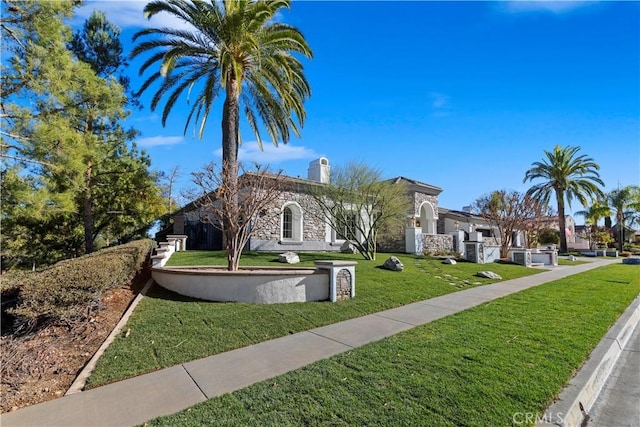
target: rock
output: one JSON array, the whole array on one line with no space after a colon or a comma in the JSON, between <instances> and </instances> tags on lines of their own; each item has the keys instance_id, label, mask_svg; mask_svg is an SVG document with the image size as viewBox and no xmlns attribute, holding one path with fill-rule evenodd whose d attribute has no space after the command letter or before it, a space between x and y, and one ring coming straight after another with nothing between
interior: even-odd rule
<instances>
[{"instance_id":1,"label":"rock","mask_svg":"<svg viewBox=\"0 0 640 427\"><path fill-rule=\"evenodd\" d=\"M447 258L441 263L445 264L454 265L458 263L453 259L451 258Z\"/></svg>"},{"instance_id":2,"label":"rock","mask_svg":"<svg viewBox=\"0 0 640 427\"><path fill-rule=\"evenodd\" d=\"M387 259L383 265L383 268L388 270L395 271L401 271L405 268L403 264L397 257L393 256L392 256L388 259Z\"/></svg>"},{"instance_id":3,"label":"rock","mask_svg":"<svg viewBox=\"0 0 640 427\"><path fill-rule=\"evenodd\" d=\"M300 262L299 256L296 253L292 252L286 252L279 255L278 261L282 263L295 264Z\"/></svg>"},{"instance_id":4,"label":"rock","mask_svg":"<svg viewBox=\"0 0 640 427\"><path fill-rule=\"evenodd\" d=\"M640 258L638 257L627 257L629 258L624 258L622 261L623 264L636 265L640 265Z\"/></svg>"},{"instance_id":5,"label":"rock","mask_svg":"<svg viewBox=\"0 0 640 427\"><path fill-rule=\"evenodd\" d=\"M357 248L351 242L347 241L345 241L342 245L340 249L341 253L352 254L356 254L359 252Z\"/></svg>"},{"instance_id":6,"label":"rock","mask_svg":"<svg viewBox=\"0 0 640 427\"><path fill-rule=\"evenodd\" d=\"M567 257L567 260L572 261L577 261L577 257L576 257L572 255L571 255Z\"/></svg>"},{"instance_id":7,"label":"rock","mask_svg":"<svg viewBox=\"0 0 640 427\"><path fill-rule=\"evenodd\" d=\"M476 276L486 278L498 280L502 280L502 277L499 275L493 272L489 271L483 271L476 273Z\"/></svg>"}]
</instances>

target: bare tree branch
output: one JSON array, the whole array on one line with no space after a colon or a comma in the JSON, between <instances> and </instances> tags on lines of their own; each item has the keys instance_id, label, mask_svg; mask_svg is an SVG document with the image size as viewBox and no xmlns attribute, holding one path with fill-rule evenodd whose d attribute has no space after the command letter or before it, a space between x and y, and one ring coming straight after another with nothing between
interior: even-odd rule
<instances>
[{"instance_id":1,"label":"bare tree branch","mask_svg":"<svg viewBox=\"0 0 640 427\"><path fill-rule=\"evenodd\" d=\"M194 183L198 188L200 197L194 201L194 205L201 211L201 221L207 222L222 230L225 240L224 245L227 253L228 269L235 272L238 268L241 254L249 239L255 232L252 226L255 219L280 197L284 184L285 179L280 172L274 174L265 169L258 168L254 171L246 172L238 179L238 185L230 184L229 174L234 174L235 168L230 168L225 162L221 170L213 162L204 167L201 171L192 173ZM243 164L238 164L240 170L244 172Z\"/></svg>"}]
</instances>

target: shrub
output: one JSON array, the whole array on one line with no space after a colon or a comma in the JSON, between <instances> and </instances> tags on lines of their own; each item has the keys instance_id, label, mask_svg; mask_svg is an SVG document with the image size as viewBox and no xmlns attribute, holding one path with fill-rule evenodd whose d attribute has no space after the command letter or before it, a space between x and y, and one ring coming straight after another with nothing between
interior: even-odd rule
<instances>
[{"instance_id":1,"label":"shrub","mask_svg":"<svg viewBox=\"0 0 640 427\"><path fill-rule=\"evenodd\" d=\"M560 239L559 232L556 230L547 228L541 231L538 236L538 242L543 245L548 244L560 244Z\"/></svg>"},{"instance_id":2,"label":"shrub","mask_svg":"<svg viewBox=\"0 0 640 427\"><path fill-rule=\"evenodd\" d=\"M153 240L145 239L99 251L79 258L62 261L46 269L30 273L10 274L6 277L10 283L5 286L12 288L18 287L20 291L17 307L9 311L23 321L32 322L46 319L53 320L72 321L82 316L92 304L99 300L103 292L127 284L142 267L154 244Z\"/></svg>"}]
</instances>

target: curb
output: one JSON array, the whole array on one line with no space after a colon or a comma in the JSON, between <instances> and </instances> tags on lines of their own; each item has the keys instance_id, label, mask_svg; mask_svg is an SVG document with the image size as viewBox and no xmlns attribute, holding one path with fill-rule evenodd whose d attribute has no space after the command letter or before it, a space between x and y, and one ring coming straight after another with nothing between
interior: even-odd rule
<instances>
[{"instance_id":1,"label":"curb","mask_svg":"<svg viewBox=\"0 0 640 427\"><path fill-rule=\"evenodd\" d=\"M153 279L149 279L140 293L136 296L123 315L115 327L99 348L77 376L72 384L65 394L65 396L81 392L85 386L88 378L94 370L98 360L120 332L139 303L146 294L148 290L154 282Z\"/></svg>"},{"instance_id":2,"label":"curb","mask_svg":"<svg viewBox=\"0 0 640 427\"><path fill-rule=\"evenodd\" d=\"M547 427L552 426L569 427L582 426L588 419L588 412L593 405L636 327L640 324L640 295L633 301L591 353L583 366L554 401L547 409L541 419L536 423L536 427Z\"/></svg>"}]
</instances>

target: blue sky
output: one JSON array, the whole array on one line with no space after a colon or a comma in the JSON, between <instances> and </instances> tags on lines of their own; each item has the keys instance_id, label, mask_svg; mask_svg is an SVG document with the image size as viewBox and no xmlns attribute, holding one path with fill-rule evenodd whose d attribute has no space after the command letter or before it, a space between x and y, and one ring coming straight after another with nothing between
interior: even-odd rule
<instances>
[{"instance_id":1,"label":"blue sky","mask_svg":"<svg viewBox=\"0 0 640 427\"><path fill-rule=\"evenodd\" d=\"M458 210L486 192L499 189L525 190L531 185L521 183L526 170L556 144L578 146L600 164L606 191L625 185L640 183L640 2L326 2L296 1L279 18L301 29L314 52L314 59L303 62L313 95L306 105L307 116L301 138L293 138L288 145L258 150L248 128L242 129L241 160L258 162L285 171L288 175L306 177L309 161L325 155L333 166L353 161L363 161L382 170L385 177L405 176L441 187L440 206ZM192 130L183 136L187 107L186 100L180 101L163 129L159 112L149 111L150 91L142 99L145 108L132 114L128 122L143 133L138 142L151 155L153 167L167 172L178 164L182 172L179 187L190 186L189 174L211 160L220 161L220 113L223 99L219 99L201 141ZM145 1L88 1L73 24L79 24L94 8L106 11L110 20L122 28L125 48L131 48L131 35L143 26L181 25L165 16L148 22L141 16ZM132 61L130 72L135 88L143 81L137 74L138 61ZM571 212L583 209L574 203Z\"/></svg>"}]
</instances>

